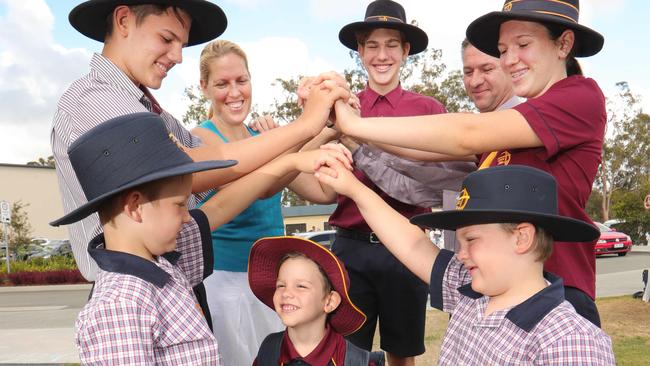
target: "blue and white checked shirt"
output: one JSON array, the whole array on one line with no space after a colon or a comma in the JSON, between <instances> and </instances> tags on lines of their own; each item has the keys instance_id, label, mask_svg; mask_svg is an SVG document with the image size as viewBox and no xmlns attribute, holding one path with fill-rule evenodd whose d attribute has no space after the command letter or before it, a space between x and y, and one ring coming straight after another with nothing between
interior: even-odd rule
<instances>
[{"instance_id":1,"label":"blue and white checked shirt","mask_svg":"<svg viewBox=\"0 0 650 366\"><path fill-rule=\"evenodd\" d=\"M564 298L563 280L546 272L545 276L550 285L519 305L498 311L483 318L489 298L471 289L471 278L469 273L451 251L441 250L433 267L430 285L431 305L452 315L441 347L439 365L581 365L615 365L611 340L602 330L576 313L575 309Z\"/></svg>"},{"instance_id":2,"label":"blue and white checked shirt","mask_svg":"<svg viewBox=\"0 0 650 366\"><path fill-rule=\"evenodd\" d=\"M218 351L217 343L200 310L191 288L202 280L203 270L203 248L212 244L207 217L199 210L192 210L191 215L201 228L198 232L184 232L177 244L177 252L171 252L157 258L155 263L133 255L104 249L104 239L103 234L96 237L89 245L89 253L99 266L92 297L79 314L76 323L76 341L82 364L129 365L221 365L222 361Z\"/></svg>"}]
</instances>

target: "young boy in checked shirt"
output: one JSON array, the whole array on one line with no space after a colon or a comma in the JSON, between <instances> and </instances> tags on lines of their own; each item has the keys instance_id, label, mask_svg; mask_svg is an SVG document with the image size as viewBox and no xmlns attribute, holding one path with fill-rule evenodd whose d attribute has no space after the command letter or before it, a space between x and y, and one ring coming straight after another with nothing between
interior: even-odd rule
<instances>
[{"instance_id":1,"label":"young boy in checked shirt","mask_svg":"<svg viewBox=\"0 0 650 366\"><path fill-rule=\"evenodd\" d=\"M296 169L307 172L313 168L316 159L325 156L317 151L284 155L222 189L198 210L188 211L187 203L192 193L192 173L233 166L236 162L231 160L195 162L183 151L158 114L136 113L113 118L90 130L74 142L68 151L71 163L88 202L50 224L55 226L74 223L97 211L104 231L89 243L88 252L100 267L91 297L80 313L76 322L76 340L82 364L142 365L148 364L183 365L222 365L215 339L190 288L202 280L204 257L212 258L211 231L236 216L282 177ZM193 219L200 229L199 235L178 236L184 224ZM342 153L327 154L337 156L350 164Z\"/></svg>"},{"instance_id":2,"label":"young boy in checked shirt","mask_svg":"<svg viewBox=\"0 0 650 366\"><path fill-rule=\"evenodd\" d=\"M565 301L562 278L543 271L544 260L550 256L554 241L579 242L594 240L599 234L597 229L583 221L557 215L557 191L555 178L536 168L515 165L490 168L471 173L465 180L455 210L418 215L409 221L391 208L373 192L334 162L316 173L319 180L355 201L366 220L387 248L418 277L429 284L431 305L452 314L441 348L439 364L444 365L611 365L615 364L610 338L599 328L578 314L569 302ZM438 249L416 225L455 231L461 249L456 253Z\"/></svg>"}]
</instances>

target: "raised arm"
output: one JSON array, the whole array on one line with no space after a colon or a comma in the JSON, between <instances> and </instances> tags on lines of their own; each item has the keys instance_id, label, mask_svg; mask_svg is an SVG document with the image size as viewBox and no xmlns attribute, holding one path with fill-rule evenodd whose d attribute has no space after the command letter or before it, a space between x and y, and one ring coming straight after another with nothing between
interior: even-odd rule
<instances>
[{"instance_id":1,"label":"raised arm","mask_svg":"<svg viewBox=\"0 0 650 366\"><path fill-rule=\"evenodd\" d=\"M312 150L312 151L287 154L270 162L258 169L242 177L221 189L211 198L202 205L200 209L205 213L208 218L211 231L231 220L264 194L270 187L284 176L295 170L306 172L313 172L315 167L326 157L345 163L350 164L347 157L343 153L330 151Z\"/></svg>"},{"instance_id":2,"label":"raised arm","mask_svg":"<svg viewBox=\"0 0 650 366\"><path fill-rule=\"evenodd\" d=\"M324 160L324 166L318 169L315 175L321 182L330 186L338 193L349 197L354 200L365 220L381 241L407 268L426 283L430 282L431 273L434 262L440 250L428 239L425 233L392 208L381 198L377 194L357 180L352 173L345 169L343 165L333 159L329 158Z\"/></svg>"},{"instance_id":3,"label":"raised arm","mask_svg":"<svg viewBox=\"0 0 650 366\"><path fill-rule=\"evenodd\" d=\"M263 137L259 135L254 137L226 144L214 145L208 145L186 150L189 156L195 161L226 159L233 159L238 161L237 165L231 168L202 172L194 175L193 186L193 192L200 192L226 184L254 170L295 146L303 143L320 133L327 122L333 103L339 99L348 99L350 95L348 90L333 83L312 89L304 110L301 116L295 121L282 128L273 129L265 133Z\"/></svg>"},{"instance_id":4,"label":"raised arm","mask_svg":"<svg viewBox=\"0 0 650 366\"><path fill-rule=\"evenodd\" d=\"M337 102L335 106L337 117L337 128L347 135L369 141L420 150L455 156L463 156L504 149L527 148L543 146L542 142L535 133L526 120L518 111L512 109L478 114L460 113L452 113L422 116L404 117L361 118L356 115L352 109L342 102Z\"/></svg>"}]
</instances>

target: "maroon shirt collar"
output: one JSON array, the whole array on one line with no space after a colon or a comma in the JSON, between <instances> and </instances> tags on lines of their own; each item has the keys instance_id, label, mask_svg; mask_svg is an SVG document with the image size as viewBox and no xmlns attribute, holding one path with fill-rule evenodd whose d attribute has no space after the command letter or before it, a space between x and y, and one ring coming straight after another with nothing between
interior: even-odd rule
<instances>
[{"instance_id":1,"label":"maroon shirt collar","mask_svg":"<svg viewBox=\"0 0 650 366\"><path fill-rule=\"evenodd\" d=\"M280 359L281 365L285 365L295 359L301 359L306 363L312 366L328 366L333 359L335 365L343 365L345 357L345 340L343 336L333 331L331 327L327 324L325 335L318 345L310 354L303 358L298 353L295 349L288 335L288 331L285 329L281 350Z\"/></svg>"},{"instance_id":2,"label":"maroon shirt collar","mask_svg":"<svg viewBox=\"0 0 650 366\"><path fill-rule=\"evenodd\" d=\"M391 91L383 96L372 89L367 84L365 89L361 92L366 94L367 101L369 104L369 108L372 108L380 99L384 99L390 104L392 108L397 108L399 102L403 94L403 90L401 87L401 83L399 83L396 88Z\"/></svg>"}]
</instances>

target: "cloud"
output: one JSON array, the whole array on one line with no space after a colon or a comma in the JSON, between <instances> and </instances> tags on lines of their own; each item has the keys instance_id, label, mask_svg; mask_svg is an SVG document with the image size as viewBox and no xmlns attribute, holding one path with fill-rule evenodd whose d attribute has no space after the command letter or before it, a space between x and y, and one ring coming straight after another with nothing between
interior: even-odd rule
<instances>
[{"instance_id":1,"label":"cloud","mask_svg":"<svg viewBox=\"0 0 650 366\"><path fill-rule=\"evenodd\" d=\"M2 104L2 113L0 113L0 134L3 138L3 142L0 146L0 162L22 163L51 154L49 144L49 130L58 99L70 82L83 74L87 69L90 53L81 49L66 49L54 42L52 35L54 18L48 7L42 0L32 1L12 1L4 2L6 9L0 19L0 29L13 31L0 31L0 100Z\"/></svg>"}]
</instances>

